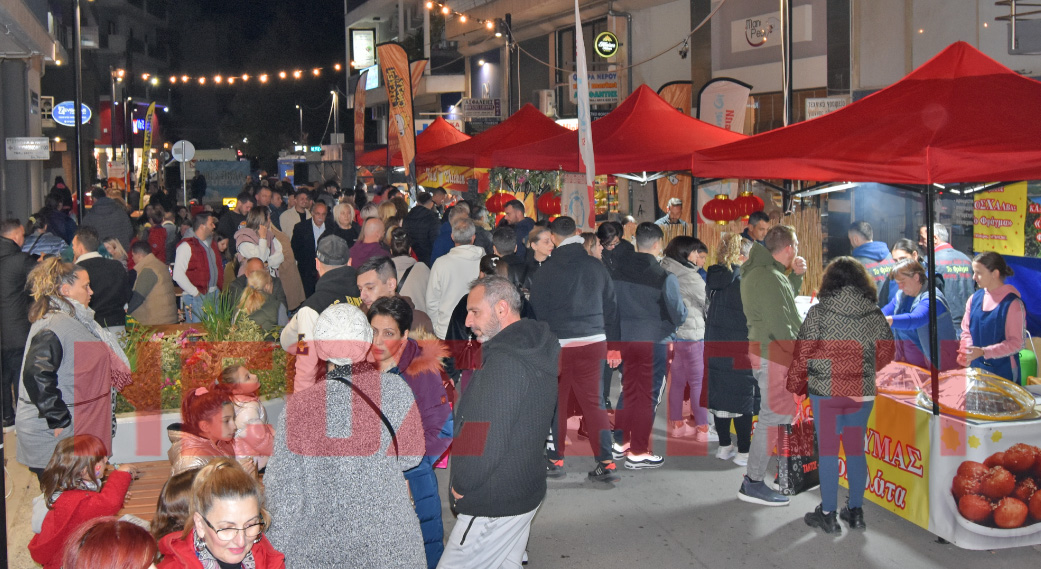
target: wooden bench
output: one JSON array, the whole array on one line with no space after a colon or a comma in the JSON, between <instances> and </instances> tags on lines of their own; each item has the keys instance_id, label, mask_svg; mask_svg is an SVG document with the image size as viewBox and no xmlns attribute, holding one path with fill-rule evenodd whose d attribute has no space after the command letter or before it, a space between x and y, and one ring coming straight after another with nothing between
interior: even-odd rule
<instances>
[{"instance_id":1,"label":"wooden bench","mask_svg":"<svg viewBox=\"0 0 1041 569\"><path fill-rule=\"evenodd\" d=\"M123 509L119 511L118 516L130 514L150 523L155 515L159 496L164 485L170 476L171 466L168 460L150 462L132 463L138 470L140 477L132 482L129 490L130 494L124 505Z\"/></svg>"}]
</instances>

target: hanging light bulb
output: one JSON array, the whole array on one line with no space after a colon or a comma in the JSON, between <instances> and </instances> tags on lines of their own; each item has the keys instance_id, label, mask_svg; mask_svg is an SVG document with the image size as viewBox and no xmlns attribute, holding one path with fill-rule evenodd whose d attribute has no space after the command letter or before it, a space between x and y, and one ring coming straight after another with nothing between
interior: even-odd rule
<instances>
[{"instance_id":1,"label":"hanging light bulb","mask_svg":"<svg viewBox=\"0 0 1041 569\"><path fill-rule=\"evenodd\" d=\"M189 76L187 75L182 75L181 80L183 82L187 83L189 80Z\"/></svg>"},{"instance_id":2,"label":"hanging light bulb","mask_svg":"<svg viewBox=\"0 0 1041 569\"><path fill-rule=\"evenodd\" d=\"M315 68L312 70L312 74L317 77L318 76L320 75L320 68Z\"/></svg>"},{"instance_id":3,"label":"hanging light bulb","mask_svg":"<svg viewBox=\"0 0 1041 569\"><path fill-rule=\"evenodd\" d=\"M240 78L244 81L249 81L250 77L248 74L243 74Z\"/></svg>"},{"instance_id":4,"label":"hanging light bulb","mask_svg":"<svg viewBox=\"0 0 1041 569\"><path fill-rule=\"evenodd\" d=\"M268 76L267 74L263 74L259 76L259 80L263 83L266 83L268 80Z\"/></svg>"},{"instance_id":5,"label":"hanging light bulb","mask_svg":"<svg viewBox=\"0 0 1041 569\"><path fill-rule=\"evenodd\" d=\"M198 81L200 85L204 85L206 81L206 77L202 76L201 75L198 79Z\"/></svg>"},{"instance_id":6,"label":"hanging light bulb","mask_svg":"<svg viewBox=\"0 0 1041 569\"><path fill-rule=\"evenodd\" d=\"M170 78L169 78L171 83L176 83L177 81L177 77L175 76L170 76Z\"/></svg>"},{"instance_id":7,"label":"hanging light bulb","mask_svg":"<svg viewBox=\"0 0 1041 569\"><path fill-rule=\"evenodd\" d=\"M219 74L214 77L214 82L219 84L222 83L223 79L223 77Z\"/></svg>"},{"instance_id":8,"label":"hanging light bulb","mask_svg":"<svg viewBox=\"0 0 1041 569\"><path fill-rule=\"evenodd\" d=\"M232 85L235 83L236 77L232 76L227 79L228 83L228 84Z\"/></svg>"},{"instance_id":9,"label":"hanging light bulb","mask_svg":"<svg viewBox=\"0 0 1041 569\"><path fill-rule=\"evenodd\" d=\"M459 18L460 23L466 23L467 19L467 17L465 14L461 14L460 13Z\"/></svg>"},{"instance_id":10,"label":"hanging light bulb","mask_svg":"<svg viewBox=\"0 0 1041 569\"><path fill-rule=\"evenodd\" d=\"M493 30L495 27L494 21L490 20L486 21L485 22L485 27L489 30Z\"/></svg>"},{"instance_id":11,"label":"hanging light bulb","mask_svg":"<svg viewBox=\"0 0 1041 569\"><path fill-rule=\"evenodd\" d=\"M443 5L441 9L442 15L446 15L450 14L451 10L447 5Z\"/></svg>"},{"instance_id":12,"label":"hanging light bulb","mask_svg":"<svg viewBox=\"0 0 1041 569\"><path fill-rule=\"evenodd\" d=\"M288 76L287 75L285 71L280 71L279 74L278 73L280 79L284 79Z\"/></svg>"},{"instance_id":13,"label":"hanging light bulb","mask_svg":"<svg viewBox=\"0 0 1041 569\"><path fill-rule=\"evenodd\" d=\"M426 2L426 7L428 10L432 10L434 6L434 2L430 1Z\"/></svg>"},{"instance_id":14,"label":"hanging light bulb","mask_svg":"<svg viewBox=\"0 0 1041 569\"><path fill-rule=\"evenodd\" d=\"M334 63L334 70L337 71L341 71L342 67L340 63L336 63L335 65Z\"/></svg>"},{"instance_id":15,"label":"hanging light bulb","mask_svg":"<svg viewBox=\"0 0 1041 569\"><path fill-rule=\"evenodd\" d=\"M293 71L293 75L294 79L298 79L301 78L302 74L302 71L298 70Z\"/></svg>"}]
</instances>

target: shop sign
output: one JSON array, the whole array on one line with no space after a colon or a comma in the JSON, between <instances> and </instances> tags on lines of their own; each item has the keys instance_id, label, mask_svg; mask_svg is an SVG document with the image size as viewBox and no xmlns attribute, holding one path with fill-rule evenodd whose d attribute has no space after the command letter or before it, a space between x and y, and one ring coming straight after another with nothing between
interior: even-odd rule
<instances>
[{"instance_id":1,"label":"shop sign","mask_svg":"<svg viewBox=\"0 0 1041 569\"><path fill-rule=\"evenodd\" d=\"M73 101L64 101L54 106L52 113L52 117L54 121L61 125L71 127L75 127L75 107ZM85 104L81 103L81 123L84 124L88 123L92 116L90 108Z\"/></svg>"},{"instance_id":2,"label":"shop sign","mask_svg":"<svg viewBox=\"0 0 1041 569\"><path fill-rule=\"evenodd\" d=\"M1028 182L1018 182L975 194L973 202L973 248L975 252L991 251L1010 256L1025 256L1025 230L1028 205Z\"/></svg>"},{"instance_id":3,"label":"shop sign","mask_svg":"<svg viewBox=\"0 0 1041 569\"><path fill-rule=\"evenodd\" d=\"M456 105L462 115L467 118L502 118L502 103L501 98L464 98Z\"/></svg>"},{"instance_id":4,"label":"shop sign","mask_svg":"<svg viewBox=\"0 0 1041 569\"><path fill-rule=\"evenodd\" d=\"M6 160L48 160L50 157L50 142L48 137L12 137L6 139Z\"/></svg>"},{"instance_id":5,"label":"shop sign","mask_svg":"<svg viewBox=\"0 0 1041 569\"><path fill-rule=\"evenodd\" d=\"M590 105L596 105L615 104L619 102L619 87L618 72L592 72L588 73L588 81L590 100ZM569 77L569 100L573 103L577 103L577 73L572 73Z\"/></svg>"},{"instance_id":6,"label":"shop sign","mask_svg":"<svg viewBox=\"0 0 1041 569\"><path fill-rule=\"evenodd\" d=\"M351 43L351 55L353 66L357 69L364 69L375 65L375 29L350 29Z\"/></svg>"},{"instance_id":7,"label":"shop sign","mask_svg":"<svg viewBox=\"0 0 1041 569\"><path fill-rule=\"evenodd\" d=\"M598 55L604 58L611 58L618 52L619 46L619 42L617 36L609 31L605 31L596 36L594 44L594 49Z\"/></svg>"},{"instance_id":8,"label":"shop sign","mask_svg":"<svg viewBox=\"0 0 1041 569\"><path fill-rule=\"evenodd\" d=\"M850 103L848 97L842 96L837 97L813 98L807 98L805 102L805 110L806 120L808 120L821 116L843 107Z\"/></svg>"}]
</instances>

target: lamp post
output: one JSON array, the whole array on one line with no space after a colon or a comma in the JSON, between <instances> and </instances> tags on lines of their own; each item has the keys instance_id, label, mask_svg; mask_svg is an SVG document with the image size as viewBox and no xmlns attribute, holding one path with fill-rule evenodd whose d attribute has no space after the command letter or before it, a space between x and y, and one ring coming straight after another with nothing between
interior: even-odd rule
<instances>
[{"instance_id":1,"label":"lamp post","mask_svg":"<svg viewBox=\"0 0 1041 569\"><path fill-rule=\"evenodd\" d=\"M299 111L299 136L301 145L306 146L306 142L304 140L303 117L303 108L297 103L296 107Z\"/></svg>"},{"instance_id":2,"label":"lamp post","mask_svg":"<svg viewBox=\"0 0 1041 569\"><path fill-rule=\"evenodd\" d=\"M75 0L74 13L75 20L74 25L74 101L75 111L74 142L73 147L75 154L74 166L75 170L75 180L77 196L77 221L81 223L84 212L84 195L82 167L82 67L81 13L81 0Z\"/></svg>"}]
</instances>

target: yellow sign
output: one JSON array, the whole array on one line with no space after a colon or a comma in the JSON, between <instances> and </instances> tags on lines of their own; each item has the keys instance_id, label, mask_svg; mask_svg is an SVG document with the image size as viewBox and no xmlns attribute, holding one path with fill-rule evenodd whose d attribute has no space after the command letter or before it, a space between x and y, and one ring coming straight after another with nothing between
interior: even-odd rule
<instances>
[{"instance_id":1,"label":"yellow sign","mask_svg":"<svg viewBox=\"0 0 1041 569\"><path fill-rule=\"evenodd\" d=\"M902 402L886 396L879 396L875 400L866 435L866 455L868 470L868 482L864 498L923 528L929 529L929 458L930 450L929 423L930 415L917 409L911 401ZM840 484L847 487L845 454L842 450L839 463Z\"/></svg>"},{"instance_id":2,"label":"yellow sign","mask_svg":"<svg viewBox=\"0 0 1041 569\"><path fill-rule=\"evenodd\" d=\"M981 193L974 196L973 250L977 252L992 251L1004 255L1023 256L1025 239L1024 230L1027 211L1027 182L1019 182Z\"/></svg>"}]
</instances>

